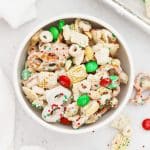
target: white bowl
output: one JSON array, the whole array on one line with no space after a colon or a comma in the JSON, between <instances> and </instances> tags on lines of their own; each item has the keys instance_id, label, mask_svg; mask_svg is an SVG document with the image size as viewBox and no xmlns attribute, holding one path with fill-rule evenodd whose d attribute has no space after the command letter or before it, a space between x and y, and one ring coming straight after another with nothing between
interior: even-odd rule
<instances>
[{"instance_id":1,"label":"white bowl","mask_svg":"<svg viewBox=\"0 0 150 150\"><path fill-rule=\"evenodd\" d=\"M83 133L95 130L104 126L109 123L122 111L124 107L127 103L132 91L133 83L133 66L131 56L129 52L129 49L120 34L116 31L109 25L103 21L97 18L91 16L76 14L71 14L69 15L65 15L53 18L51 18L47 21L39 25L38 27L34 28L32 32L27 35L27 36L21 45L17 56L15 61L14 74L14 83L15 91L17 95L17 97L22 106L28 114L42 126L55 131L64 133L75 134ZM41 119L41 114L37 112L33 109L31 105L25 97L23 93L21 88L20 77L21 72L23 68L27 53L26 49L29 43L29 41L33 34L43 27L47 27L51 25L51 24L55 24L57 20L63 19L67 22L71 22L74 18L79 18L87 20L91 22L92 22L93 26L98 27L103 27L108 29L116 35L120 43L121 47L119 51L118 56L121 61L122 65L122 67L126 72L129 76L129 80L128 84L121 87L121 92L119 96L119 102L120 100L119 106L116 110L112 110L107 113L95 123L90 125L84 126L77 130L75 130L70 127L58 124L50 124Z\"/></svg>"}]
</instances>

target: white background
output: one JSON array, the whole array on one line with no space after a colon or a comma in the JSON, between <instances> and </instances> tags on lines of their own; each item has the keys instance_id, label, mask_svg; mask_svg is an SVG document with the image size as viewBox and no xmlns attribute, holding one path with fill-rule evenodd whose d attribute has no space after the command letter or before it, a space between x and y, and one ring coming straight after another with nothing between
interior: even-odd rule
<instances>
[{"instance_id":1,"label":"white background","mask_svg":"<svg viewBox=\"0 0 150 150\"><path fill-rule=\"evenodd\" d=\"M150 56L150 36L141 29L137 27L132 23L128 20L118 14L113 10L104 4L100 3L96 0L56 0L40 0L37 4L38 16L37 20L35 20L23 26L16 30L11 29L4 21L0 20L0 64L3 68L10 80L12 80L13 63L20 43L31 30L37 25L44 20L48 19L52 16L56 16L65 13L73 12L78 13L82 13L92 15L102 19L111 25L115 28L121 33L131 49L131 53L134 61L134 66L136 73L139 72L146 71L146 72L150 71L150 66L149 62ZM66 135L57 133L52 131L48 131L39 125L28 116L23 110L19 103L16 100L16 131L15 140L16 150L22 145L29 144L37 144L47 148L47 150L107 150L109 149L108 144L110 144L112 139L115 134L115 130L108 126L96 131L97 132L78 135ZM129 105L125 108L124 113L128 115L132 119L133 135L129 150L150 150L150 132L144 131L141 127L141 121L145 118L150 116L150 105L144 106L133 106ZM141 147L145 144L145 148Z\"/></svg>"}]
</instances>

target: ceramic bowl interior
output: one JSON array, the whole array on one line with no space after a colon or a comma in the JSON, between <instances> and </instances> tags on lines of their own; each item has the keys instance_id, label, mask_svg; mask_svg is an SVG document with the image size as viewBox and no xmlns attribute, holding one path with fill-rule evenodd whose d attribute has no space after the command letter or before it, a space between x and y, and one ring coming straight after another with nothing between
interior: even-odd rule
<instances>
[{"instance_id":1,"label":"ceramic bowl interior","mask_svg":"<svg viewBox=\"0 0 150 150\"><path fill-rule=\"evenodd\" d=\"M45 23L36 28L33 32L28 35L24 42L21 46L19 53L16 59L16 62L14 70L14 79L15 89L19 100L24 109L28 112L31 117L43 126L49 129L52 129L58 131L58 132L69 133L73 134L86 132L94 130L103 126L107 124L118 114L120 113L120 112L126 104L128 100L130 94L133 81L133 69L131 60L128 49L125 44L120 35L110 26L104 22L94 17L87 17L78 15L73 17L72 18L72 15L68 16L64 17L60 17L53 19L51 19L51 21ZM20 76L22 71L24 67L24 65L27 55L27 47L28 47L31 36L40 29L43 28L43 29L47 29L52 25L56 25L57 21L60 19L64 19L67 24L72 23L76 18L80 18L88 21L91 23L93 28L106 28L108 29L116 35L118 39L120 44L120 48L118 53L118 57L121 61L121 63L122 67L129 77L129 81L127 85L125 85L121 86L121 91L118 97L119 99L119 106L117 109L113 110L110 111L103 116L95 123L90 125L86 125L77 130L75 130L70 126L66 126L59 124L52 124L44 122L41 117L41 113L34 109L25 97L22 91L21 86L21 78Z\"/></svg>"}]
</instances>

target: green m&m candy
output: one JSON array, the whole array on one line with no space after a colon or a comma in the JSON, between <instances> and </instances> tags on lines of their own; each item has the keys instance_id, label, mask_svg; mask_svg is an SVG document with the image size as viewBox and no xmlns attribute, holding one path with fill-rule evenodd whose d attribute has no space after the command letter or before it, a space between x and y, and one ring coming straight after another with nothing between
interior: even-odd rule
<instances>
[{"instance_id":1,"label":"green m&m candy","mask_svg":"<svg viewBox=\"0 0 150 150\"><path fill-rule=\"evenodd\" d=\"M92 73L96 71L98 67L98 65L96 61L90 61L85 64L87 74L88 73Z\"/></svg>"},{"instance_id":2,"label":"green m&m candy","mask_svg":"<svg viewBox=\"0 0 150 150\"><path fill-rule=\"evenodd\" d=\"M22 72L21 76L23 80L27 80L31 75L32 74L28 69L24 69Z\"/></svg>"},{"instance_id":3,"label":"green m&m candy","mask_svg":"<svg viewBox=\"0 0 150 150\"><path fill-rule=\"evenodd\" d=\"M53 37L53 41L56 41L58 39L59 35L59 29L58 31L57 27L51 26L49 29L49 30L51 33Z\"/></svg>"},{"instance_id":4,"label":"green m&m candy","mask_svg":"<svg viewBox=\"0 0 150 150\"><path fill-rule=\"evenodd\" d=\"M59 20L58 24L58 28L61 33L63 30L64 24L65 26L65 21L63 20Z\"/></svg>"},{"instance_id":5,"label":"green m&m candy","mask_svg":"<svg viewBox=\"0 0 150 150\"><path fill-rule=\"evenodd\" d=\"M90 99L88 95L86 94L82 94L84 95L79 96L77 100L77 105L83 107L89 103Z\"/></svg>"},{"instance_id":6,"label":"green m&m candy","mask_svg":"<svg viewBox=\"0 0 150 150\"><path fill-rule=\"evenodd\" d=\"M112 81L116 81L120 78L116 75L111 75L110 78Z\"/></svg>"}]
</instances>

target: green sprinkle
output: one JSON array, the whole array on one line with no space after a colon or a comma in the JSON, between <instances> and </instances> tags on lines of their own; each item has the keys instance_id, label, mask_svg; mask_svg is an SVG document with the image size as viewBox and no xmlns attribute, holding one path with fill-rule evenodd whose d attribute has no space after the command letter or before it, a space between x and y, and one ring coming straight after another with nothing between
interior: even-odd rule
<instances>
[{"instance_id":1,"label":"green sprinkle","mask_svg":"<svg viewBox=\"0 0 150 150\"><path fill-rule=\"evenodd\" d=\"M68 96L64 95L64 98L67 99L67 97Z\"/></svg>"},{"instance_id":2,"label":"green sprinkle","mask_svg":"<svg viewBox=\"0 0 150 150\"><path fill-rule=\"evenodd\" d=\"M116 36L113 32L112 34L113 38L116 38Z\"/></svg>"},{"instance_id":3,"label":"green sprinkle","mask_svg":"<svg viewBox=\"0 0 150 150\"><path fill-rule=\"evenodd\" d=\"M99 108L102 109L104 108L104 105L100 104Z\"/></svg>"},{"instance_id":4,"label":"green sprinkle","mask_svg":"<svg viewBox=\"0 0 150 150\"><path fill-rule=\"evenodd\" d=\"M50 115L50 114L51 113L47 114L47 117L51 116Z\"/></svg>"}]
</instances>

